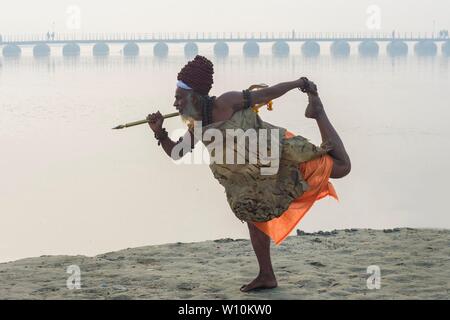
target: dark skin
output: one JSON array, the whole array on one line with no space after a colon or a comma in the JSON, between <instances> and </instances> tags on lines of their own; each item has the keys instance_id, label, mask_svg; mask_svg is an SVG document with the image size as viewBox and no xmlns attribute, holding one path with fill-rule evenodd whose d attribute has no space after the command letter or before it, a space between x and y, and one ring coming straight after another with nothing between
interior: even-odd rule
<instances>
[{"instance_id":1,"label":"dark skin","mask_svg":"<svg viewBox=\"0 0 450 320\"><path fill-rule=\"evenodd\" d=\"M317 87L313 82L309 81L309 89L306 93L308 96L308 104L305 112L305 116L316 121L320 131L323 143L333 147L328 153L333 158L333 166L330 178L337 179L342 178L349 174L351 170L351 164L350 159L339 136L329 120L317 91ZM256 255L259 266L259 272L256 278L248 284L241 287L241 292L248 292L253 290L268 289L277 287L277 281L273 269L270 254L270 238L256 227L253 223L248 222L248 226L252 245ZM224 121L230 119L234 113L244 108L244 99L241 91L231 91L223 94L216 99L213 106L212 119L213 122ZM291 90L304 86L306 80L299 79L293 81L280 83L270 87L251 92L251 97L254 104L264 104L281 96ZM175 94L175 99L174 106L182 113L188 102L188 91L183 89L177 88ZM150 114L147 118L151 129L155 132L161 130L164 119L159 111L156 113ZM172 149L177 143L166 137L161 143L165 152L170 156ZM196 106L198 103L198 99L192 95L192 101ZM195 120L201 121L201 116ZM193 142L191 147L194 148Z\"/></svg>"}]
</instances>

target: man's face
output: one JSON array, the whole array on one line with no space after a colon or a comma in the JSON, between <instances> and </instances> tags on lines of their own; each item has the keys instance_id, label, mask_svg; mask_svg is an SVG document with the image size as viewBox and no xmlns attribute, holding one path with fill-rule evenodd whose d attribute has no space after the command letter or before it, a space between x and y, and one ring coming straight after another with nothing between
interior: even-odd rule
<instances>
[{"instance_id":1,"label":"man's face","mask_svg":"<svg viewBox=\"0 0 450 320\"><path fill-rule=\"evenodd\" d=\"M183 120L183 121L187 122L195 120L199 121L202 119L201 114L198 107L198 100L193 92L189 90L185 90L177 87L175 94L175 100L174 105L179 112Z\"/></svg>"}]
</instances>

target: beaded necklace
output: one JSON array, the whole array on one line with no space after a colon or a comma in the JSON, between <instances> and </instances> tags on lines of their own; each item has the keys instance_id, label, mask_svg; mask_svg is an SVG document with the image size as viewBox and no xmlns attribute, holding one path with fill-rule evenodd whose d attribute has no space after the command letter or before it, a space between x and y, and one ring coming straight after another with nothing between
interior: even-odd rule
<instances>
[{"instance_id":1,"label":"beaded necklace","mask_svg":"<svg viewBox=\"0 0 450 320\"><path fill-rule=\"evenodd\" d=\"M202 122L202 126L206 126L212 123L212 110L215 98L217 97L213 96L213 97L206 96L204 101L203 102Z\"/></svg>"}]
</instances>

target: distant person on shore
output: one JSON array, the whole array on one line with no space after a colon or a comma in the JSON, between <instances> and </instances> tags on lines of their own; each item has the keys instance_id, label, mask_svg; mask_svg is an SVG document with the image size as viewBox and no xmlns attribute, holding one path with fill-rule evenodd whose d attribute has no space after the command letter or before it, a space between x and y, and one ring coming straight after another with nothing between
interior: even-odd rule
<instances>
[{"instance_id":1,"label":"distant person on shore","mask_svg":"<svg viewBox=\"0 0 450 320\"><path fill-rule=\"evenodd\" d=\"M49 31L48 33L47 31L46 38L47 36L47 41L50 41L51 36Z\"/></svg>"},{"instance_id":2,"label":"distant person on shore","mask_svg":"<svg viewBox=\"0 0 450 320\"><path fill-rule=\"evenodd\" d=\"M237 218L248 225L252 247L256 255L260 271L253 281L241 287L241 291L246 292L257 289L266 289L278 287L270 256L270 238L278 245L283 242L316 201L327 196L338 197L328 178L340 179L349 174L351 166L349 157L339 136L328 119L315 84L305 78L283 83L253 91L249 90L225 92L217 98L209 95L213 82L213 63L206 58L198 55L184 66L178 75L174 106L188 126L186 134L176 142L170 139L166 130L162 127L164 119L160 111L148 115L147 120L159 144L170 158L179 159L191 151L195 146L196 142L200 141L207 147L212 141L204 136L214 133L214 143L218 143L226 149L225 153L242 154L242 141L238 136L238 143L229 143L229 130L251 132L256 130L261 138L261 132L266 134L263 139L275 139L276 146L281 141L281 152L276 156L272 148L270 158L278 158L279 162L278 170L269 174L261 174L261 169L269 167L259 160L267 158L259 154L257 163L250 163L246 157L244 164L232 162L223 163L223 158L219 156L219 162L212 160L209 166L218 182L224 187L229 205ZM308 95L309 103L304 114L317 122L322 138L322 143L319 148L301 136L297 136L285 129L262 121L254 106L271 105L271 101L294 89L300 89ZM192 122L201 121L200 129L202 136L196 136L196 129ZM218 150L208 148L211 159L216 159ZM158 202L157 195L153 202ZM173 198L180 200L179 195ZM272 129L276 129L275 137Z\"/></svg>"},{"instance_id":3,"label":"distant person on shore","mask_svg":"<svg viewBox=\"0 0 450 320\"><path fill-rule=\"evenodd\" d=\"M52 32L51 35L52 42L53 41L55 40L55 32Z\"/></svg>"}]
</instances>

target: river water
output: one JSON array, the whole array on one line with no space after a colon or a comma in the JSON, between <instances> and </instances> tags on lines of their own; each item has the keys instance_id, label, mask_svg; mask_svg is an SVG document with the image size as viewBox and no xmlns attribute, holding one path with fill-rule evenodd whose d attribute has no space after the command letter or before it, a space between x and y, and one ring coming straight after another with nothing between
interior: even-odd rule
<instances>
[{"instance_id":1,"label":"river water","mask_svg":"<svg viewBox=\"0 0 450 320\"><path fill-rule=\"evenodd\" d=\"M120 55L120 47L113 47L109 58L90 57L90 48L83 47L82 56L76 59L63 58L57 48L50 58L36 59L31 56L31 48L25 48L21 59L0 59L0 261L47 254L94 254L131 247L172 242L191 242L224 237L249 238L246 226L236 219L229 208L223 189L213 177L207 165L178 165L172 162L157 145L149 128L145 125L120 131L110 130L115 125L144 118L149 113L159 110L163 113L174 112L173 101L177 73L187 61L180 47L171 48L169 57L163 60L153 57L150 48L144 48L138 58L126 59ZM400 59L386 57L382 47L380 57L373 59L361 58L354 51L348 59L335 59L325 52L320 58L308 59L301 56L299 47L293 47L291 56L283 59L270 56L270 47L263 48L259 59L243 58L239 48L232 48L230 57L222 61L212 57L212 45L203 45L199 51L215 63L214 85L211 94L216 95L232 90L242 90L255 83L274 84L307 76L318 84L328 115L343 141L352 160L352 173L343 179L332 181L340 198L339 203L331 198L319 200L297 227L309 231L355 228L423 227L450 228L450 214L446 204L450 157L448 124L450 101L449 58L419 58L411 55ZM320 145L320 134L314 121L303 117L307 97L294 89L274 102L274 111L261 111L262 118L306 137ZM179 118L167 119L165 125L175 139L186 129ZM195 152L202 152L200 143Z\"/></svg>"}]
</instances>

